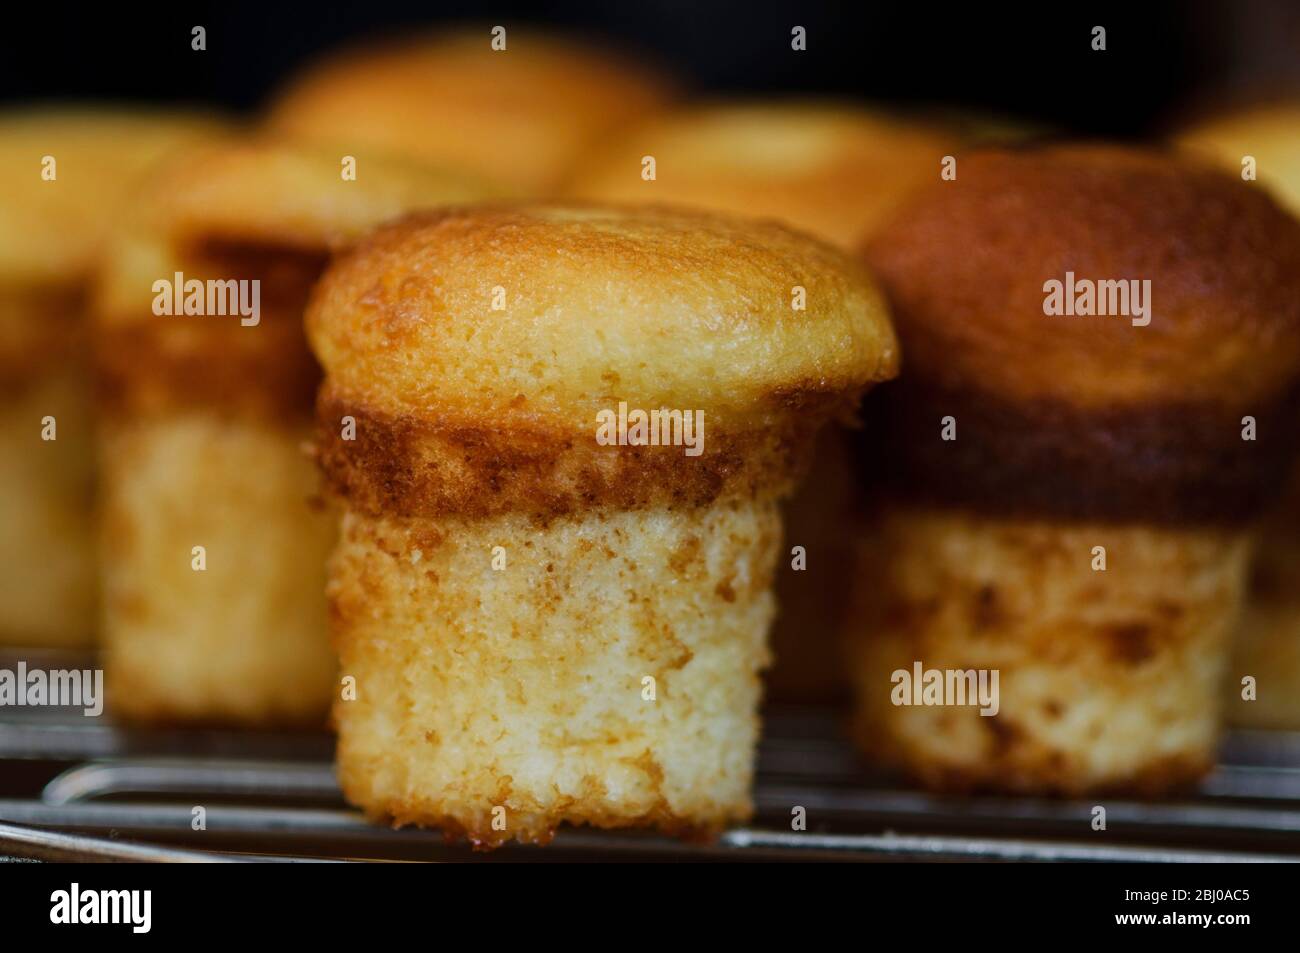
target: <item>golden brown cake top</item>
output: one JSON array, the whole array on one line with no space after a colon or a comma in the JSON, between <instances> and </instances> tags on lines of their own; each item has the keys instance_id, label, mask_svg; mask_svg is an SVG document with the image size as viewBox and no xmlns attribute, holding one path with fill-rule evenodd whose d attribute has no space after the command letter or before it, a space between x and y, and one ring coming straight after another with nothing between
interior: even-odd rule
<instances>
[{"instance_id":1,"label":"golden brown cake top","mask_svg":"<svg viewBox=\"0 0 1300 953\"><path fill-rule=\"evenodd\" d=\"M609 50L519 30L508 30L505 50L494 50L488 26L473 32L456 32L370 45L328 58L299 77L272 106L267 123L276 130L357 150L391 153L466 169L529 196L550 191L578 155L602 134L661 105L670 95L662 78Z\"/></svg>"},{"instance_id":2,"label":"golden brown cake top","mask_svg":"<svg viewBox=\"0 0 1300 953\"><path fill-rule=\"evenodd\" d=\"M195 278L258 279L275 284L277 265L301 266L280 269L292 291L305 293L331 250L355 238L378 223L413 209L480 199L492 194L490 189L469 178L398 159L359 159L350 168L345 156L320 148L270 140L228 139L177 155L161 167L110 239L97 288L97 311L103 324L136 323L158 320L152 313L153 283L181 272ZM264 301L293 297L272 286L263 290Z\"/></svg>"},{"instance_id":3,"label":"golden brown cake top","mask_svg":"<svg viewBox=\"0 0 1300 953\"><path fill-rule=\"evenodd\" d=\"M218 121L198 115L86 106L20 110L0 115L0 286L73 283L84 277L105 233L141 176L162 156L179 146L213 136L220 128Z\"/></svg>"},{"instance_id":4,"label":"golden brown cake top","mask_svg":"<svg viewBox=\"0 0 1300 953\"><path fill-rule=\"evenodd\" d=\"M681 209L506 204L419 214L380 229L337 260L319 284L308 312L308 335L336 394L384 413L479 421L533 418L588 429L597 411L628 400L635 408L696 408L717 419L775 412L812 400L838 399L897 373L898 350L883 301L869 275L838 250L774 224L750 222Z\"/></svg>"},{"instance_id":5,"label":"golden brown cake top","mask_svg":"<svg viewBox=\"0 0 1300 953\"><path fill-rule=\"evenodd\" d=\"M681 109L651 119L597 149L571 174L566 191L572 196L600 201L684 204L747 216L776 218L846 248L854 248L913 187L939 177L942 157L954 151L957 137L937 126L899 120L852 105L825 101L778 101L765 103L718 103ZM644 158L654 157L654 180L643 178Z\"/></svg>"},{"instance_id":6,"label":"golden brown cake top","mask_svg":"<svg viewBox=\"0 0 1300 953\"><path fill-rule=\"evenodd\" d=\"M1179 144L1216 162L1239 175L1243 172L1243 160L1248 156L1255 160L1254 173L1293 214L1300 214L1300 102L1275 102L1221 115L1188 128L1178 138Z\"/></svg>"},{"instance_id":7,"label":"golden brown cake top","mask_svg":"<svg viewBox=\"0 0 1300 953\"><path fill-rule=\"evenodd\" d=\"M1258 399L1275 399L1295 382L1300 366L1300 224L1282 211L1259 185L1173 155L1118 147L1073 145L972 154L959 160L956 180L937 183L914 196L869 244L867 254L890 296L907 362L907 376L950 391L975 391L1013 402L1052 401L1082 408L1213 403L1248 407ZM1093 283L1092 310L1112 313L1084 315L1088 284Z\"/></svg>"}]
</instances>

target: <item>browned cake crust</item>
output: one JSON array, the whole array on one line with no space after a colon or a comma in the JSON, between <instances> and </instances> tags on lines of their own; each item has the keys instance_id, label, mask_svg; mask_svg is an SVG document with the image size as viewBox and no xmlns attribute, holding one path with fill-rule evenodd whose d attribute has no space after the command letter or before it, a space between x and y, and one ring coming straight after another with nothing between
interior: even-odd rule
<instances>
[{"instance_id":1,"label":"browned cake crust","mask_svg":"<svg viewBox=\"0 0 1300 953\"><path fill-rule=\"evenodd\" d=\"M525 421L487 426L475 420L430 422L413 414L393 415L367 411L362 404L336 396L327 383L318 402L317 444L319 460L335 488L354 507L371 513L485 516L524 511L545 520L594 506L630 509L656 504L703 506L724 495L754 496L784 491L806 466L812 432L808 421L827 417L820 400L794 412L805 414L769 430L709 432L700 458L684 462L680 446L643 447L633 454L597 445L589 434ZM341 423L348 415L356 421L355 439L344 439Z\"/></svg>"},{"instance_id":2,"label":"browned cake crust","mask_svg":"<svg viewBox=\"0 0 1300 953\"><path fill-rule=\"evenodd\" d=\"M168 243L165 231L161 241L173 259L159 277L211 278L261 281L261 318L257 327L244 327L237 316L156 316L146 309L116 318L106 316L95 343L101 401L109 412L151 413L184 406L221 406L230 412L258 416L309 416L321 373L306 344L300 319L312 284L328 262L328 246L268 244L253 236L241 241L231 236L217 242L179 234ZM201 223L188 226L202 232Z\"/></svg>"},{"instance_id":3,"label":"browned cake crust","mask_svg":"<svg viewBox=\"0 0 1300 953\"><path fill-rule=\"evenodd\" d=\"M545 516L593 506L703 505L723 494L786 486L818 422L850 409L863 383L891 377L898 363L891 332L873 288L844 255L773 224L744 225L701 212L603 207L497 206L414 216L378 231L331 269L316 292L307 320L317 353L331 374L318 402L319 450L328 476L355 505L372 512L481 514L528 510ZM622 401L643 408L701 408L707 430L702 456L682 460L682 447L650 447L631 455L594 442L597 413ZM791 287L806 286L808 311L791 309ZM494 285L507 297L508 311L492 310ZM343 417L356 420L355 439L343 439ZM690 339L704 342L698 355L682 348ZM723 339L730 359L715 359Z\"/></svg>"},{"instance_id":4,"label":"browned cake crust","mask_svg":"<svg viewBox=\"0 0 1300 953\"><path fill-rule=\"evenodd\" d=\"M899 358L882 300L867 272L836 249L774 223L745 221L684 209L587 205L501 204L414 214L376 230L333 266L317 288L307 321L314 349L338 388L378 409L447 417L508 413L513 420L531 416L589 433L596 411L621 396L636 396L644 406L703 406L726 424L767 422L816 394L834 395L895 374ZM792 308L792 288L806 290L806 310ZM504 307L494 308L495 289L501 288ZM699 340L698 353L682 344Z\"/></svg>"},{"instance_id":5,"label":"browned cake crust","mask_svg":"<svg viewBox=\"0 0 1300 953\"><path fill-rule=\"evenodd\" d=\"M1219 520L1249 517L1274 494L1294 447L1297 428L1285 410L1293 403L1300 359L1300 227L1264 193L1233 177L1171 155L1108 147L1059 146L978 154L961 159L957 180L927 189L869 244L866 252L897 308L900 339L908 356L907 374L887 412L903 486L930 496L983 508L1086 517ZM1136 326L1125 316L1052 316L1044 313L1045 281L1063 280L1068 269L1079 278L1151 280L1150 326ZM939 419L950 414L957 419L958 440L939 442ZM1256 417L1256 440L1242 440L1243 416Z\"/></svg>"},{"instance_id":6,"label":"browned cake crust","mask_svg":"<svg viewBox=\"0 0 1300 953\"><path fill-rule=\"evenodd\" d=\"M85 288L79 283L55 283L0 290L0 398L13 398L47 375L71 363L85 362L89 353L88 333L84 319Z\"/></svg>"},{"instance_id":7,"label":"browned cake crust","mask_svg":"<svg viewBox=\"0 0 1300 953\"><path fill-rule=\"evenodd\" d=\"M1300 306L1293 289L1300 258L1300 226L1263 191L1217 169L1196 165L1175 155L1112 147L1059 146L974 154L961 160L957 180L928 187L868 244L867 255L895 305L910 375L956 390L967 388L1021 400L1055 397L1080 407L1211 402L1247 405L1285 392L1294 382L1300 357ZM1155 310L1149 327L1135 327L1121 318L1050 317L1044 314L1044 281L1063 278L1067 268L1080 277L1151 279Z\"/></svg>"},{"instance_id":8,"label":"browned cake crust","mask_svg":"<svg viewBox=\"0 0 1300 953\"><path fill-rule=\"evenodd\" d=\"M868 430L877 440L868 450L874 460L882 450L890 465L871 469L891 494L1007 515L1055 515L1063 518L1128 520L1175 525L1184 522L1231 524L1255 518L1277 496L1293 455L1300 426L1294 411L1298 391L1244 409L1205 403L1170 402L1158 405L1084 409L1059 399L1016 402L973 389L947 390L910 378L887 385L869 407ZM944 440L939 422L949 415L957 420L957 440ZM1242 440L1244 414L1255 417L1256 440Z\"/></svg>"}]
</instances>

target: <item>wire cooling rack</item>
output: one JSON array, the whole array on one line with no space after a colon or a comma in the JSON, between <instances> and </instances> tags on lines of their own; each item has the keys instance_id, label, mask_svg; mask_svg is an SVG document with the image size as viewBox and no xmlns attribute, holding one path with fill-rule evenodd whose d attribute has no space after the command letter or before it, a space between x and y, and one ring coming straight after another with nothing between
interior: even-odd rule
<instances>
[{"instance_id":1,"label":"wire cooling rack","mask_svg":"<svg viewBox=\"0 0 1300 953\"><path fill-rule=\"evenodd\" d=\"M331 767L332 739L324 733L125 729L70 709L0 707L0 856L8 859L177 862L214 861L643 861L724 860L793 861L1300 861L1300 735L1266 732L1236 733L1226 740L1217 769L1193 795L1172 801L1073 801L995 797L939 797L916 791L864 767L840 732L840 715L829 709L778 707L767 711L755 791L757 814L751 826L730 830L713 843L689 843L646 833L563 829L548 847L508 846L488 853L445 842L436 832L389 828L369 822L342 801ZM1092 830L1093 806L1105 805L1107 830ZM791 830L792 808L805 808L807 830ZM194 830L195 806L204 808L204 830Z\"/></svg>"}]
</instances>

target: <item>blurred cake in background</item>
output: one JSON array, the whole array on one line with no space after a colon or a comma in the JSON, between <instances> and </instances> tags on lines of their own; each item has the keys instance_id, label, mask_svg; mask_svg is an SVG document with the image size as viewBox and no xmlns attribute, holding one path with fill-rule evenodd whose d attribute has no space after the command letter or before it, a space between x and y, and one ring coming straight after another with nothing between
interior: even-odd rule
<instances>
[{"instance_id":1,"label":"blurred cake in background","mask_svg":"<svg viewBox=\"0 0 1300 953\"><path fill-rule=\"evenodd\" d=\"M394 154L472 173L520 195L548 195L575 162L622 126L662 107L673 91L663 78L614 48L517 29L505 33L505 49L494 49L492 27L473 32L460 31L375 43L330 55L295 78L272 104L266 122L272 130L336 147L358 157Z\"/></svg>"},{"instance_id":2,"label":"blurred cake in background","mask_svg":"<svg viewBox=\"0 0 1300 953\"><path fill-rule=\"evenodd\" d=\"M574 169L565 189L574 198L615 202L689 205L754 218L773 218L846 249L854 249L913 187L939 177L943 157L955 151L959 138L942 125L904 120L844 102L790 101L717 103L691 106L654 117L592 153ZM766 677L769 698L779 701L824 702L845 696L848 686L838 638L847 601L853 550L850 515L856 496L841 427L828 427L822 432L807 480L785 504L786 536L777 576L778 615L773 637L774 662ZM643 178L646 156L654 159L654 179Z\"/></svg>"},{"instance_id":3,"label":"blurred cake in background","mask_svg":"<svg viewBox=\"0 0 1300 953\"><path fill-rule=\"evenodd\" d=\"M1226 715L1229 723L1240 727L1300 729L1300 471L1294 472L1286 501L1264 521L1262 541L1254 562L1249 600L1238 634L1226 686ZM1300 215L1300 100L1255 106L1220 115L1183 131L1177 139L1183 147L1240 174L1251 174L1295 215ZM1244 700L1242 679L1248 676L1255 678L1256 699ZM1294 425L1300 429L1300 402L1296 403Z\"/></svg>"},{"instance_id":4,"label":"blurred cake in background","mask_svg":"<svg viewBox=\"0 0 1300 953\"><path fill-rule=\"evenodd\" d=\"M20 110L0 114L0 643L38 647L84 647L93 644L96 589L94 564L92 398L88 328L84 312L87 281L106 229L121 214L132 189L156 160L173 148L214 133L215 123L200 116L88 106Z\"/></svg>"},{"instance_id":5,"label":"blurred cake in background","mask_svg":"<svg viewBox=\"0 0 1300 953\"><path fill-rule=\"evenodd\" d=\"M335 536L335 520L317 497L317 475L306 448L319 372L306 344L301 318L312 286L334 250L376 224L411 209L472 200L490 194L475 183L412 163L369 159L352 180L335 154L265 141L232 140L181 155L162 168L110 241L96 293L97 353L102 386L101 461L103 621L109 700L114 713L139 718L255 723L322 721L331 695L336 664L325 633L325 556Z\"/></svg>"},{"instance_id":6,"label":"blurred cake in background","mask_svg":"<svg viewBox=\"0 0 1300 953\"><path fill-rule=\"evenodd\" d=\"M1198 780L1215 761L1223 681L1245 591L1256 518L1280 493L1293 453L1294 396L1300 380L1300 226L1266 194L1215 168L1164 152L1105 146L1058 146L967 154L955 181L924 188L868 244L867 257L890 296L904 357L903 375L882 391L885 456L884 546L869 542L854 593L856 736L863 748L934 788L1076 795L1093 792L1160 793ZM1050 296L1077 282L1065 311ZM1257 420L1256 440L1242 439L1247 414ZM974 699L976 676L991 699Z\"/></svg>"},{"instance_id":7,"label":"blurred cake in background","mask_svg":"<svg viewBox=\"0 0 1300 953\"><path fill-rule=\"evenodd\" d=\"M853 249L913 186L939 177L942 159L956 148L957 138L943 127L895 118L847 102L791 101L717 103L691 106L654 117L594 151L575 167L565 189L569 196L603 201L689 205L748 217L774 218L847 249ZM645 157L654 158L654 179L644 177Z\"/></svg>"}]
</instances>

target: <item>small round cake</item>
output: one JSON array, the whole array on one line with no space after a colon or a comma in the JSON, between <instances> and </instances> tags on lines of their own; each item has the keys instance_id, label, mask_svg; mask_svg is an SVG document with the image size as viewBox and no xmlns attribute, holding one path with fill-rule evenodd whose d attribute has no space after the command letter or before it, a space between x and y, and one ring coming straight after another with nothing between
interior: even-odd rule
<instances>
[{"instance_id":1,"label":"small round cake","mask_svg":"<svg viewBox=\"0 0 1300 953\"><path fill-rule=\"evenodd\" d=\"M1300 228L1266 193L1218 170L1168 154L1114 147L1056 146L967 155L954 179L918 193L866 248L895 310L907 371L874 409L890 462L881 492L884 546L866 553L862 604L853 619L860 738L865 746L934 786L1077 794L1101 790L1161 791L1197 779L1211 766L1220 722L1220 688L1245 585L1255 518L1278 494L1294 452L1294 399L1300 376ZM1001 703L983 707L940 693L924 698L915 683L918 672L997 674Z\"/></svg>"},{"instance_id":2,"label":"small round cake","mask_svg":"<svg viewBox=\"0 0 1300 953\"><path fill-rule=\"evenodd\" d=\"M95 296L102 417L99 432L103 633L112 712L139 720L321 724L337 686L325 621L325 560L336 534L336 520L321 501L318 473L306 451L319 370L307 347L301 320L310 289L334 251L379 222L413 208L484 197L488 191L474 183L409 163L373 160L358 164L354 179L338 154L272 141L234 138L176 157L157 172L110 240Z\"/></svg>"},{"instance_id":3,"label":"small round cake","mask_svg":"<svg viewBox=\"0 0 1300 953\"><path fill-rule=\"evenodd\" d=\"M898 353L882 300L866 273L837 250L779 227L677 210L505 205L414 216L381 229L329 268L308 309L308 334L327 375L318 402L318 453L346 515L330 571L331 618L344 678L354 678L355 695L335 703L340 780L349 799L373 814L465 834L479 844L547 840L561 822L707 832L748 817L774 567L781 554L780 499L789 492L822 421L851 407L867 387L896 373ZM805 292L806 308L791 307L796 286Z\"/></svg>"}]
</instances>

